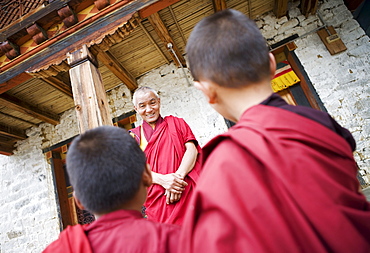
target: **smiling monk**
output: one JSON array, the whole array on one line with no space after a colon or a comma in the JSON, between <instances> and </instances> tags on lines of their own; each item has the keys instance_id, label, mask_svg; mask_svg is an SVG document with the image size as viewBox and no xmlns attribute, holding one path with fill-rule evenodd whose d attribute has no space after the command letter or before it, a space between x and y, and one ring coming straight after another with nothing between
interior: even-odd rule
<instances>
[{"instance_id":1,"label":"smiling monk","mask_svg":"<svg viewBox=\"0 0 370 253\"><path fill-rule=\"evenodd\" d=\"M196 139L187 123L183 119L172 116L162 118L160 114L160 99L156 91L149 87L141 87L134 92L133 101L136 112L142 117L143 121L142 125L130 130L130 131L146 154L147 161L151 167L153 181L153 185L149 187L147 200L144 205L146 209L145 211L148 219L160 222L176 224L181 224L185 213L186 206L196 183L199 173L200 167L197 159L201 150Z\"/></svg>"}]
</instances>

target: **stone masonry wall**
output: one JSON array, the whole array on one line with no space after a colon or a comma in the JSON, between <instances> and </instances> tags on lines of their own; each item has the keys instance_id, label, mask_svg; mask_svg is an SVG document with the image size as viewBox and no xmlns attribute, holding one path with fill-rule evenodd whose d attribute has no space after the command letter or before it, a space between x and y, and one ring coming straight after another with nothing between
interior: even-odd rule
<instances>
[{"instance_id":1,"label":"stone masonry wall","mask_svg":"<svg viewBox=\"0 0 370 253\"><path fill-rule=\"evenodd\" d=\"M28 139L17 143L17 149L13 157L0 156L0 253L25 252L41 252L47 245L58 237L60 229L51 171L50 166L42 153L42 149L49 147L78 134L75 111L72 109L61 115L61 123L55 126L45 123L27 130ZM342 0L321 1L319 10L329 25L333 25L348 49L347 51L331 56L317 35L313 34L295 41L298 47L295 51L325 106L332 116L353 133L358 145L355 155L364 179L369 183L370 163L369 135L370 131L369 91L370 75L370 44L369 39L344 5ZM206 102L201 93L188 85L182 71L171 64L153 70L138 79L139 86L150 86L157 90L161 96L162 116L171 114L185 118L202 146L212 137L226 130L225 121ZM296 2L291 3L288 17L278 19L271 13L259 17L256 21L268 42L273 44L295 33L302 35L321 25L317 16L304 17L300 13ZM107 92L112 118L133 110L130 91L122 84ZM191 81L189 72L185 71Z\"/></svg>"}]
</instances>

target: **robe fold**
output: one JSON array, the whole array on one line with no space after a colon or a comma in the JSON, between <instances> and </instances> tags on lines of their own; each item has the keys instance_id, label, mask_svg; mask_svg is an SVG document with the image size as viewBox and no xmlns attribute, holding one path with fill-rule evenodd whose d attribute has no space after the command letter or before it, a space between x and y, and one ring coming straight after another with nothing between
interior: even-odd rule
<instances>
[{"instance_id":1,"label":"robe fold","mask_svg":"<svg viewBox=\"0 0 370 253\"><path fill-rule=\"evenodd\" d=\"M50 244L42 253L76 253L80 252L87 253L91 253L93 252L90 245L89 241L86 235L82 225L79 224L74 226L69 226L64 230L60 234L58 239Z\"/></svg>"},{"instance_id":2,"label":"robe fold","mask_svg":"<svg viewBox=\"0 0 370 253\"><path fill-rule=\"evenodd\" d=\"M180 226L169 224L161 224L144 219L139 211L129 210L119 210L102 216L91 224L70 226L61 233L59 239L52 243L45 249L44 253L63 253L75 253L79 252L84 253L107 253L123 253L127 252L144 253L150 252L157 253L168 253L177 252L178 241L180 230Z\"/></svg>"},{"instance_id":3,"label":"robe fold","mask_svg":"<svg viewBox=\"0 0 370 253\"><path fill-rule=\"evenodd\" d=\"M257 105L245 111L239 122L227 132L211 140L203 149L203 169L183 224L183 229L180 241L180 249L184 252L331 252L341 253L354 252L361 253L370 252L370 206L363 194L359 192L359 183L356 177L357 167L353 157L351 145L340 135L319 123L290 111L265 105Z\"/></svg>"},{"instance_id":4,"label":"robe fold","mask_svg":"<svg viewBox=\"0 0 370 253\"><path fill-rule=\"evenodd\" d=\"M196 145L198 152L198 157L193 169L184 179L188 184L183 192L179 201L172 204L166 204L165 190L161 185L153 184L148 189L148 196L144 205L146 209L145 211L149 220L160 222L175 224L182 224L188 202L198 179L200 171L200 163L199 158L201 151L195 137L187 123L183 119L172 116L168 116L162 119L160 124L156 125L155 130L152 134L144 151L147 157L147 161L150 165L153 172L164 174L175 173L181 163L183 157L186 150L185 143L192 142ZM136 139L140 144L140 126L130 130L135 135Z\"/></svg>"}]
</instances>

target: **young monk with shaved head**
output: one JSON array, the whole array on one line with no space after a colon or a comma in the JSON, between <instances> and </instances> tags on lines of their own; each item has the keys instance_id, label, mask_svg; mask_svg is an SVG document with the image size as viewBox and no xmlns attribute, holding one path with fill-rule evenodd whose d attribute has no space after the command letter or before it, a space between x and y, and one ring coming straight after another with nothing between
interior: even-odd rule
<instances>
[{"instance_id":1,"label":"young monk with shaved head","mask_svg":"<svg viewBox=\"0 0 370 253\"><path fill-rule=\"evenodd\" d=\"M203 149L203 169L185 219L183 225L180 248L182 252L335 252L370 252L370 205L359 191L359 183L356 177L357 167L352 154L355 144L353 136L326 113L305 107L288 105L282 98L272 92L270 81L274 75L276 66L274 56L269 52L265 41L255 23L243 14L234 10L224 10L204 19L196 25L189 38L187 46L187 55L191 71L195 81L195 87L201 90L212 107L226 118L237 123L228 132L213 139Z\"/></svg>"},{"instance_id":2,"label":"young monk with shaved head","mask_svg":"<svg viewBox=\"0 0 370 253\"><path fill-rule=\"evenodd\" d=\"M102 126L86 132L73 140L67 155L67 171L74 190L75 199L78 206L93 213L97 219L92 224L69 226L61 233L59 239L53 242L45 249L44 253L100 253L125 253L154 252L159 253L168 252L176 252L180 230L178 226L169 224L161 224L144 219L141 213L141 208L147 196L147 188L152 184L152 176L144 154L133 138L123 129L111 126Z\"/></svg>"}]
</instances>

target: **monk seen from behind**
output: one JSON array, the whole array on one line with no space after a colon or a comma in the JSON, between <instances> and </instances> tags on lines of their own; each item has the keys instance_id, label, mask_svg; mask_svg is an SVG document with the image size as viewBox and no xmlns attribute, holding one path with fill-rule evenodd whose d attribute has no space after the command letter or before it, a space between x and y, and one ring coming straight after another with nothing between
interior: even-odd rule
<instances>
[{"instance_id":1,"label":"monk seen from behind","mask_svg":"<svg viewBox=\"0 0 370 253\"><path fill-rule=\"evenodd\" d=\"M59 239L53 242L45 249L45 253L59 253L79 252L88 253L92 252L97 253L153 252L173 252L178 243L179 229L176 225L160 224L142 218L141 209L147 195L147 188L152 184L152 176L144 154L133 138L123 129L110 126L102 126L86 132L73 140L67 155L67 171L74 190L74 197L79 208L87 210L94 214L96 219L92 224L69 226L60 234Z\"/></svg>"},{"instance_id":2,"label":"monk seen from behind","mask_svg":"<svg viewBox=\"0 0 370 253\"><path fill-rule=\"evenodd\" d=\"M187 55L191 71L195 81L195 87L201 90L212 107L224 117L237 123L229 131L216 137L203 147L203 169L183 224L180 248L183 252L306 252L310 253L329 252L343 253L354 252L370 252L370 206L363 194L359 192L360 185L356 177L357 169L352 152L355 148L355 142L351 134L326 113L306 107L289 105L278 95L273 93L270 84L275 72L276 65L274 57L268 50L266 42L255 23L243 14L234 10L224 10L204 19L196 25L189 38L187 46Z\"/></svg>"}]
</instances>

